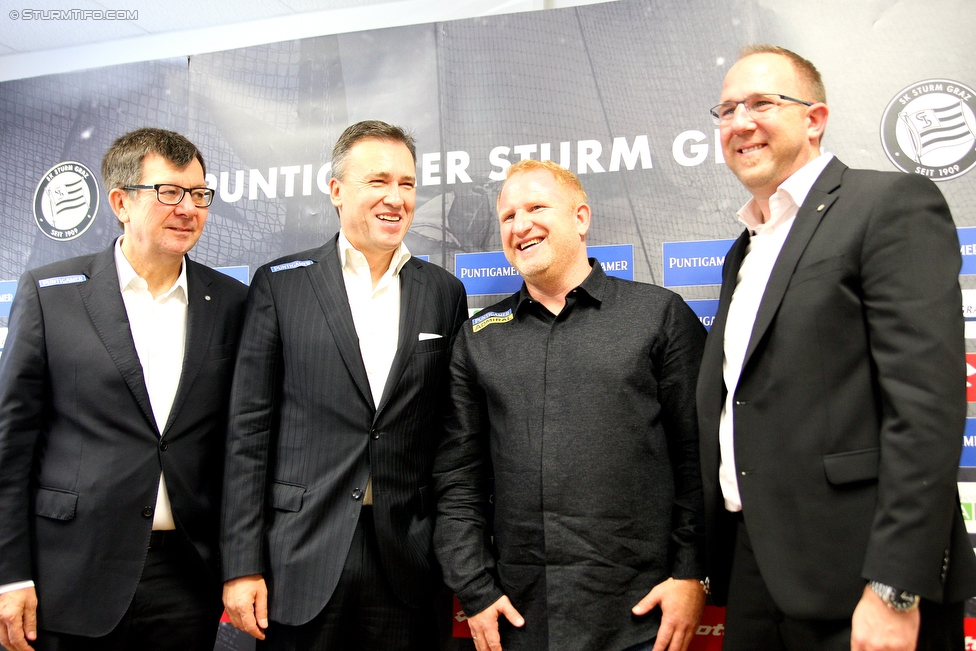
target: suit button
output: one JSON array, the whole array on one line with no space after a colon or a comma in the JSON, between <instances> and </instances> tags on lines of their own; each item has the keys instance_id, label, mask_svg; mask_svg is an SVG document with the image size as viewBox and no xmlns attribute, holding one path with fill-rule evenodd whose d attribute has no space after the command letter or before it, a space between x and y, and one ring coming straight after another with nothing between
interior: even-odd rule
<instances>
[{"instance_id":1,"label":"suit button","mask_svg":"<svg viewBox=\"0 0 976 651\"><path fill-rule=\"evenodd\" d=\"M359 488L355 488L352 492L352 495L353 499L357 500L361 499L363 495L363 491Z\"/></svg>"},{"instance_id":2,"label":"suit button","mask_svg":"<svg viewBox=\"0 0 976 651\"><path fill-rule=\"evenodd\" d=\"M371 437L374 441L380 438L380 432L375 429L371 431Z\"/></svg>"},{"instance_id":3,"label":"suit button","mask_svg":"<svg viewBox=\"0 0 976 651\"><path fill-rule=\"evenodd\" d=\"M154 511L153 507L149 506L145 506L142 512L143 517L148 518L152 517Z\"/></svg>"},{"instance_id":4,"label":"suit button","mask_svg":"<svg viewBox=\"0 0 976 651\"><path fill-rule=\"evenodd\" d=\"M164 440L162 441L161 441L159 446L160 450L165 452L168 448L168 443Z\"/></svg>"}]
</instances>

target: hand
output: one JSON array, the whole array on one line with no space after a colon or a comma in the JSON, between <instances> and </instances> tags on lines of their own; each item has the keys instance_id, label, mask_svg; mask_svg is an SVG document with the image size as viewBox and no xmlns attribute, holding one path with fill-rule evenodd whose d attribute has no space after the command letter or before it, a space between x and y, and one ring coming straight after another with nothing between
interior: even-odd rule
<instances>
[{"instance_id":1,"label":"hand","mask_svg":"<svg viewBox=\"0 0 976 651\"><path fill-rule=\"evenodd\" d=\"M695 630L700 620L705 604L705 595L703 587L698 579L687 579L677 580L671 578L655 586L632 610L634 615L643 616L659 605L662 611L662 617L653 651L686 651L694 637Z\"/></svg>"},{"instance_id":2,"label":"hand","mask_svg":"<svg viewBox=\"0 0 976 651\"><path fill-rule=\"evenodd\" d=\"M905 612L900 612L888 607L869 586L865 586L862 596L854 612L852 619L851 651L915 651L920 625L920 614L918 608Z\"/></svg>"},{"instance_id":3,"label":"hand","mask_svg":"<svg viewBox=\"0 0 976 651\"><path fill-rule=\"evenodd\" d=\"M504 615L513 626L520 627L524 625L524 619L513 606L507 596L503 596L490 606L477 614L467 619L477 651L502 651L498 627L498 621L499 615Z\"/></svg>"},{"instance_id":4,"label":"hand","mask_svg":"<svg viewBox=\"0 0 976 651\"><path fill-rule=\"evenodd\" d=\"M28 587L0 594L0 645L11 651L34 651L28 642L34 642L37 636L36 627L36 615L37 601L35 587Z\"/></svg>"},{"instance_id":5,"label":"hand","mask_svg":"<svg viewBox=\"0 0 976 651\"><path fill-rule=\"evenodd\" d=\"M268 593L265 581L260 573L237 578L225 582L223 589L223 603L233 626L260 640L265 640L264 629L268 628Z\"/></svg>"}]
</instances>

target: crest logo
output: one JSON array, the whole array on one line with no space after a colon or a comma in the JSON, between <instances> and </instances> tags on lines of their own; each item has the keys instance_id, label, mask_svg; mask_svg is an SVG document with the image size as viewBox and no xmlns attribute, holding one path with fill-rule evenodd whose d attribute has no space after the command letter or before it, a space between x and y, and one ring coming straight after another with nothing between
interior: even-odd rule
<instances>
[{"instance_id":1,"label":"crest logo","mask_svg":"<svg viewBox=\"0 0 976 651\"><path fill-rule=\"evenodd\" d=\"M934 79L916 83L902 90L888 105L883 115L881 132L882 144L889 159L902 171L926 176L934 181L945 181L966 173L976 165L976 120L972 106L976 95L972 88L958 82L942 79Z\"/></svg>"},{"instance_id":2,"label":"crest logo","mask_svg":"<svg viewBox=\"0 0 976 651\"><path fill-rule=\"evenodd\" d=\"M62 241L72 240L83 234L91 225L97 213L99 205L99 191L97 182L91 170L79 162L66 161L56 165L46 172L36 188L33 203L35 221L42 232L51 239Z\"/></svg>"}]
</instances>

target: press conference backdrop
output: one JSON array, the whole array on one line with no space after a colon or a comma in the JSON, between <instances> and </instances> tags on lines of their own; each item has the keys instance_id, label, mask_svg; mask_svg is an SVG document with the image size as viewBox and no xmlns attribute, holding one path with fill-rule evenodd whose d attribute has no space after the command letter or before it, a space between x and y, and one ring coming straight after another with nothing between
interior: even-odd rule
<instances>
[{"instance_id":1,"label":"press conference backdrop","mask_svg":"<svg viewBox=\"0 0 976 651\"><path fill-rule=\"evenodd\" d=\"M841 0L726 0L622 0L613 3L310 38L194 56L0 83L0 347L17 277L27 268L105 248L119 232L98 173L101 157L115 137L147 124L183 132L202 149L208 163L207 183L218 192L203 236L191 256L245 280L265 261L321 243L339 228L328 194L331 147L343 128L361 119L377 118L413 129L418 141L418 209L406 245L463 279L473 307L484 307L520 283L503 258L493 208L506 165L525 157L550 158L579 173L595 215L588 241L609 273L670 287L687 299L707 327L715 310L723 256L741 228L734 216L748 195L724 165L708 109L718 101L722 80L741 46L761 41L783 45L813 60L824 75L831 113L824 146L851 166L921 173L938 182L953 211L964 255L963 286L971 374L976 372L976 66L971 50L976 4L963 0L852 3ZM976 534L976 420L969 420L959 475L964 512L972 534Z\"/></svg>"}]
</instances>

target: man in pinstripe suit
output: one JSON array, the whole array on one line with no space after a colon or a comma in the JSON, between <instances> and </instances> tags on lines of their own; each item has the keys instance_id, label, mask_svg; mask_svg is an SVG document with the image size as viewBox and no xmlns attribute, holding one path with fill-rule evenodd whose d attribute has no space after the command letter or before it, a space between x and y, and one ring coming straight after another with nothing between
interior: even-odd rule
<instances>
[{"instance_id":1,"label":"man in pinstripe suit","mask_svg":"<svg viewBox=\"0 0 976 651\"><path fill-rule=\"evenodd\" d=\"M462 283L440 268L411 257L402 241L415 213L415 140L401 129L375 120L349 126L334 146L331 198L339 213L340 233L322 247L288 256L259 269L252 280L231 401L222 532L224 602L234 625L259 639L259 647L275 649L430 649L434 643L430 598L439 578L431 547L433 512L430 487L433 456L441 435L440 415L445 396L446 369L453 339L468 312Z\"/></svg>"}]
</instances>

